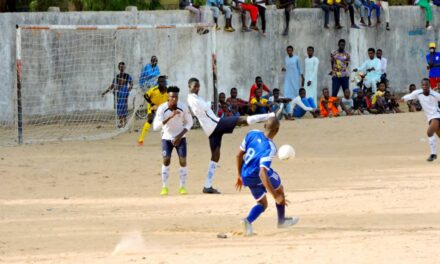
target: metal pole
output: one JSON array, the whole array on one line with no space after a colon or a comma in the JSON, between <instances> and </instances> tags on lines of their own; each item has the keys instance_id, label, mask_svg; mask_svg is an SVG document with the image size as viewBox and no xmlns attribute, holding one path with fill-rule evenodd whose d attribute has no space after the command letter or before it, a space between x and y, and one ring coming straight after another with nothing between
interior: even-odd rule
<instances>
[{"instance_id":1,"label":"metal pole","mask_svg":"<svg viewBox=\"0 0 440 264\"><path fill-rule=\"evenodd\" d=\"M217 78L217 74L216 45L216 31L215 26L211 28L212 34L212 53L211 57L212 61L212 65L213 85L213 93L214 99L213 97L214 107L214 112L217 116L218 108L218 97Z\"/></svg>"},{"instance_id":2,"label":"metal pole","mask_svg":"<svg viewBox=\"0 0 440 264\"><path fill-rule=\"evenodd\" d=\"M17 87L17 128L18 144L21 145L23 144L23 130L22 109L21 85L21 71L22 67L21 60L21 29L17 24L16 27L16 59Z\"/></svg>"}]
</instances>

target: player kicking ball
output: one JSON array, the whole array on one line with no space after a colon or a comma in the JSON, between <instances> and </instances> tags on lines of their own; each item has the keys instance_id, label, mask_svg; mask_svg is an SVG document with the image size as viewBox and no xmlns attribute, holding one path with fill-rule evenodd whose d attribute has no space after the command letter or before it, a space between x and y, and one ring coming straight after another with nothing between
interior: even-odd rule
<instances>
[{"instance_id":1,"label":"player kicking ball","mask_svg":"<svg viewBox=\"0 0 440 264\"><path fill-rule=\"evenodd\" d=\"M264 125L264 132L257 130L252 130L248 132L240 147L240 151L237 155L237 165L238 175L236 183L236 189L240 192L243 185L248 187L257 203L251 210L246 218L243 219L246 236L253 235L252 223L264 212L268 204L266 194L267 190L275 199L278 217L278 228L286 228L295 225L300 219L296 217L285 217L285 208L288 202L285 198L284 192L280 177L271 167L271 162L277 151L276 147L272 140L278 132L280 124L278 118L270 118Z\"/></svg>"},{"instance_id":2,"label":"player kicking ball","mask_svg":"<svg viewBox=\"0 0 440 264\"><path fill-rule=\"evenodd\" d=\"M406 101L411 100L418 99L426 116L428 120L429 125L427 131L428 138L429 144L431 150L431 154L426 161L431 162L437 159L437 138L435 132L440 138L440 110L439 106L440 98L440 94L430 88L429 79L425 78L421 82L422 89L416 90L409 94L404 96L402 99Z\"/></svg>"},{"instance_id":3,"label":"player kicking ball","mask_svg":"<svg viewBox=\"0 0 440 264\"><path fill-rule=\"evenodd\" d=\"M156 130L162 128L162 147L163 163L161 172L163 185L160 195L168 195L168 189L169 167L173 150L175 148L179 157L180 167L179 173L180 175L180 182L179 193L183 195L187 194L185 186L187 175L186 159L187 153L187 144L185 135L191 128L193 124L192 116L187 106L178 101L179 97L179 87L172 86L167 89L168 97L168 102L161 104L157 109L156 116L153 123L153 129Z\"/></svg>"},{"instance_id":4,"label":"player kicking ball","mask_svg":"<svg viewBox=\"0 0 440 264\"><path fill-rule=\"evenodd\" d=\"M198 95L200 88L200 84L198 78L191 78L188 83L189 89L188 104L192 112L197 118L201 126L205 133L209 138L211 153L211 159L209 163L207 175L203 190L203 193L212 194L219 194L220 192L212 186L214 176L220 157L220 151L222 138L224 134L232 134L236 126L256 124L254 123L265 121L272 117L275 117L275 113L263 114L244 117L239 117L235 116L231 117L224 117L220 118L212 111L210 103L206 102L200 97ZM282 112L283 107L277 113L279 116Z\"/></svg>"}]
</instances>

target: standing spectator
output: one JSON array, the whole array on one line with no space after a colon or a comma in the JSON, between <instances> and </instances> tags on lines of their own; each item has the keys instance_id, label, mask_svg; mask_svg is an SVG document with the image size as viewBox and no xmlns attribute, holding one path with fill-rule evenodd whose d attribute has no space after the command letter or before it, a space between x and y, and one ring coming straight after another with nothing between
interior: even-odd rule
<instances>
[{"instance_id":1,"label":"standing spectator","mask_svg":"<svg viewBox=\"0 0 440 264\"><path fill-rule=\"evenodd\" d=\"M380 0L379 2L381 7L384 12L385 15L386 29L388 32L390 29L389 25L390 21L389 4L388 0Z\"/></svg>"},{"instance_id":2,"label":"standing spectator","mask_svg":"<svg viewBox=\"0 0 440 264\"><path fill-rule=\"evenodd\" d=\"M350 73L348 72L348 68L350 60L350 54L345 51L345 47L346 43L344 39L340 39L338 42L338 50L333 51L331 54L331 62L332 70L329 75L332 75L332 96L337 98L340 87L342 86L343 91L349 88L349 77Z\"/></svg>"},{"instance_id":3,"label":"standing spectator","mask_svg":"<svg viewBox=\"0 0 440 264\"><path fill-rule=\"evenodd\" d=\"M239 7L242 12L249 12L251 20L251 24L249 28L252 30L259 31L259 30L256 24L257 24L258 14L258 7L257 7L251 3L247 3L247 0L233 0L235 3L237 7ZM242 31L244 32L248 32L249 30L245 23L245 19L242 15Z\"/></svg>"},{"instance_id":4,"label":"standing spectator","mask_svg":"<svg viewBox=\"0 0 440 264\"><path fill-rule=\"evenodd\" d=\"M203 23L203 12L204 11L200 10L200 6L193 4L191 0L180 0L179 5L180 9L183 10L187 10L194 14L196 22L197 23ZM200 34L205 34L209 33L209 30L202 27L198 27L197 29L197 33Z\"/></svg>"},{"instance_id":5,"label":"standing spectator","mask_svg":"<svg viewBox=\"0 0 440 264\"><path fill-rule=\"evenodd\" d=\"M128 97L131 90L133 86L133 81L132 77L128 74L124 72L125 70L125 63L121 61L118 65L118 68L120 71L113 80L112 84L108 88L108 89L101 94L103 98L109 91L113 90L116 97L116 110L119 121L118 127L121 128L125 126L126 124L128 113Z\"/></svg>"},{"instance_id":6,"label":"standing spectator","mask_svg":"<svg viewBox=\"0 0 440 264\"><path fill-rule=\"evenodd\" d=\"M414 100L409 100L407 101L408 111L411 112L417 112L422 110L422 107L419 100L417 99L412 99ZM409 87L409 92L410 94L416 90L416 86L415 84L411 84Z\"/></svg>"},{"instance_id":7,"label":"standing spectator","mask_svg":"<svg viewBox=\"0 0 440 264\"><path fill-rule=\"evenodd\" d=\"M283 115L284 116L286 120L295 120L291 117L291 113L287 113L287 104L291 102L293 100L290 98L286 98L282 96L281 97L280 90L276 88L274 88L273 91L273 95L269 98L269 102L273 103L272 104L272 112L276 112L281 108L283 108L282 115L278 118L281 120Z\"/></svg>"},{"instance_id":8,"label":"standing spectator","mask_svg":"<svg viewBox=\"0 0 440 264\"><path fill-rule=\"evenodd\" d=\"M256 5L258 8L258 12L261 22L262 35L265 36L266 36L266 1L264 0L256 0Z\"/></svg>"},{"instance_id":9,"label":"standing spectator","mask_svg":"<svg viewBox=\"0 0 440 264\"><path fill-rule=\"evenodd\" d=\"M235 88L231 88L230 93L230 97L225 101L229 104L234 115L237 115L237 113L240 115L245 115L248 111L249 101L241 100L243 99L237 98L238 91L237 93L237 88L233 87Z\"/></svg>"},{"instance_id":10,"label":"standing spectator","mask_svg":"<svg viewBox=\"0 0 440 264\"><path fill-rule=\"evenodd\" d=\"M429 77L430 87L435 90L439 90L440 76L440 53L436 51L436 45L434 42L430 42L432 43L429 43L429 52L426 56L426 60L428 65L427 68L429 71Z\"/></svg>"},{"instance_id":11,"label":"standing spectator","mask_svg":"<svg viewBox=\"0 0 440 264\"><path fill-rule=\"evenodd\" d=\"M376 54L377 58L380 60L381 66L381 76L380 80L383 82L387 81L386 80L387 74L386 75L387 63L387 59L382 56L383 54L382 50L381 49L377 49Z\"/></svg>"},{"instance_id":12,"label":"standing spectator","mask_svg":"<svg viewBox=\"0 0 440 264\"><path fill-rule=\"evenodd\" d=\"M285 28L282 34L283 36L287 36L289 31L290 17L291 11L294 9L295 5L295 0L280 0L280 7L285 9L284 10L285 24Z\"/></svg>"},{"instance_id":13,"label":"standing spectator","mask_svg":"<svg viewBox=\"0 0 440 264\"><path fill-rule=\"evenodd\" d=\"M218 18L221 13L224 13L226 21L225 22L225 26L224 30L228 32L234 32L235 30L232 26L232 12L230 7L225 5L223 0L208 0L208 5L212 11L213 13L214 21L216 25L216 30L220 30L221 29L218 25Z\"/></svg>"},{"instance_id":14,"label":"standing spectator","mask_svg":"<svg viewBox=\"0 0 440 264\"><path fill-rule=\"evenodd\" d=\"M368 53L369 59L366 60L362 65L362 66L357 69L352 70L355 72L359 71L367 73L364 80L364 86L372 89L373 93L375 93L377 89L377 83L380 81L381 77L381 63L379 59L376 56L375 50L373 48L369 48Z\"/></svg>"},{"instance_id":15,"label":"standing spectator","mask_svg":"<svg viewBox=\"0 0 440 264\"><path fill-rule=\"evenodd\" d=\"M340 5L344 10L346 12L348 11L349 13L351 25L351 28L356 29L360 29L359 26L356 25L354 17L354 10L353 3L354 5L354 0L342 0L340 4Z\"/></svg>"},{"instance_id":16,"label":"standing spectator","mask_svg":"<svg viewBox=\"0 0 440 264\"><path fill-rule=\"evenodd\" d=\"M262 90L261 88L257 88L259 89L255 90L254 96L250 102L250 104L252 115L259 114L265 114L269 112L271 104L269 103L268 99L266 99L262 97Z\"/></svg>"},{"instance_id":17,"label":"standing spectator","mask_svg":"<svg viewBox=\"0 0 440 264\"><path fill-rule=\"evenodd\" d=\"M146 65L140 75L139 82L139 86L145 91L152 87L157 86L157 82L158 78L160 75L160 69L158 65L158 60L156 56L152 56L149 64Z\"/></svg>"},{"instance_id":18,"label":"standing spectator","mask_svg":"<svg viewBox=\"0 0 440 264\"><path fill-rule=\"evenodd\" d=\"M282 71L285 72L284 87L284 96L288 98L294 98L298 96L299 92L300 85L303 86L304 82L304 77L301 70L299 62L299 57L293 54L294 50L293 46L287 46L287 55L285 58L285 67L282 68ZM287 109L290 114L292 111L291 103L289 103Z\"/></svg>"},{"instance_id":19,"label":"standing spectator","mask_svg":"<svg viewBox=\"0 0 440 264\"><path fill-rule=\"evenodd\" d=\"M425 9L426 27L427 31L428 30L432 29L432 26L430 24L433 18L431 5L430 4L430 0L415 0L415 4L421 7L421 8Z\"/></svg>"},{"instance_id":20,"label":"standing spectator","mask_svg":"<svg viewBox=\"0 0 440 264\"><path fill-rule=\"evenodd\" d=\"M253 98L255 94L255 90L259 88L266 92L270 95L271 91L264 83L262 79L262 77L258 76L255 79L255 83L251 86L250 90L249 101ZM266 95L266 99L270 96Z\"/></svg>"},{"instance_id":21,"label":"standing spectator","mask_svg":"<svg viewBox=\"0 0 440 264\"><path fill-rule=\"evenodd\" d=\"M339 116L338 103L339 101L337 97L330 96L329 94L329 90L326 86L322 91L322 96L320 100L320 113L321 117L335 117Z\"/></svg>"},{"instance_id":22,"label":"standing spectator","mask_svg":"<svg viewBox=\"0 0 440 264\"><path fill-rule=\"evenodd\" d=\"M307 48L307 53L308 57L305 60L305 83L307 91L309 95L313 100L316 106L317 102L317 80L318 80L317 76L318 72L319 60L318 58L314 56L314 47L311 46Z\"/></svg>"},{"instance_id":23,"label":"standing spectator","mask_svg":"<svg viewBox=\"0 0 440 264\"><path fill-rule=\"evenodd\" d=\"M362 90L360 89L357 93L356 97L353 98L353 106L354 114L362 115L364 114L368 114L368 108L367 103Z\"/></svg>"},{"instance_id":24,"label":"standing spectator","mask_svg":"<svg viewBox=\"0 0 440 264\"><path fill-rule=\"evenodd\" d=\"M292 104L293 112L293 116L296 118L300 118L304 116L307 112L310 112L314 118L318 117L319 115L319 111L318 111L315 103L314 102L312 97L306 97L306 91L304 88L300 88L299 92L299 96L293 99Z\"/></svg>"},{"instance_id":25,"label":"standing spectator","mask_svg":"<svg viewBox=\"0 0 440 264\"><path fill-rule=\"evenodd\" d=\"M372 11L375 10L376 14L377 22L377 24L380 24L381 23L380 18L380 6L377 5L374 1L375 0L362 0L365 8L367 9L368 13L368 26L370 26L372 25L371 20Z\"/></svg>"},{"instance_id":26,"label":"standing spectator","mask_svg":"<svg viewBox=\"0 0 440 264\"><path fill-rule=\"evenodd\" d=\"M348 89L344 91L344 95L341 100L341 104L340 105L343 112L344 113L347 115L353 115L354 109L354 102L352 98L351 99L351 94L350 89Z\"/></svg>"},{"instance_id":27,"label":"standing spectator","mask_svg":"<svg viewBox=\"0 0 440 264\"><path fill-rule=\"evenodd\" d=\"M324 0L321 6L324 12L324 28L328 29L329 27L329 17L330 11L334 11L335 28L337 29L341 29L342 27L340 24L340 6L336 3L341 3L341 0Z\"/></svg>"}]
</instances>

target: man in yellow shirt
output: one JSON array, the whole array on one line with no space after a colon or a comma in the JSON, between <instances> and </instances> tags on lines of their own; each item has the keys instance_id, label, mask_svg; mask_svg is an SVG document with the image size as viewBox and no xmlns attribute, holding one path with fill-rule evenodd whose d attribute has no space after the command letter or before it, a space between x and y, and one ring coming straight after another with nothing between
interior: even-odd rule
<instances>
[{"instance_id":1,"label":"man in yellow shirt","mask_svg":"<svg viewBox=\"0 0 440 264\"><path fill-rule=\"evenodd\" d=\"M385 112L385 101L384 97L386 89L385 83L383 82L382 81L379 85L377 92L373 95L372 100L372 113L380 114Z\"/></svg>"},{"instance_id":2,"label":"man in yellow shirt","mask_svg":"<svg viewBox=\"0 0 440 264\"><path fill-rule=\"evenodd\" d=\"M252 114L265 114L269 112L269 110L271 103L268 102L268 100L262 97L262 88L257 88L254 93L254 98L253 96L250 102Z\"/></svg>"},{"instance_id":3,"label":"man in yellow shirt","mask_svg":"<svg viewBox=\"0 0 440 264\"><path fill-rule=\"evenodd\" d=\"M140 136L138 140L138 145L143 147L143 142L145 137L148 133L155 116L155 112L160 105L168 101L168 96L166 84L166 77L161 75L158 79L158 86L153 87L146 92L144 96L145 100L148 102L147 115L147 120L144 125Z\"/></svg>"}]
</instances>

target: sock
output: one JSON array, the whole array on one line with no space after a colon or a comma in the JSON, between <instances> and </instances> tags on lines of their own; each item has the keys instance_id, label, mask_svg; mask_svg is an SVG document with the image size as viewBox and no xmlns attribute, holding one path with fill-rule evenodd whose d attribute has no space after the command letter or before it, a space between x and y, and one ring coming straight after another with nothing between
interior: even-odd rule
<instances>
[{"instance_id":1,"label":"sock","mask_svg":"<svg viewBox=\"0 0 440 264\"><path fill-rule=\"evenodd\" d=\"M260 122L265 121L272 117L275 117L275 113L271 112L273 113L265 114L261 114L249 116L247 116L247 123L250 125Z\"/></svg>"},{"instance_id":2,"label":"sock","mask_svg":"<svg viewBox=\"0 0 440 264\"><path fill-rule=\"evenodd\" d=\"M162 165L162 174L161 172L162 177L163 187L168 187L168 183L169 171L169 166Z\"/></svg>"},{"instance_id":3,"label":"sock","mask_svg":"<svg viewBox=\"0 0 440 264\"><path fill-rule=\"evenodd\" d=\"M246 219L251 223L257 219L261 214L262 213L263 213L265 209L264 208L261 204L258 204L254 206L249 213L249 214Z\"/></svg>"},{"instance_id":4,"label":"sock","mask_svg":"<svg viewBox=\"0 0 440 264\"><path fill-rule=\"evenodd\" d=\"M285 220L285 205L282 205L276 204L278 219L278 224L283 224Z\"/></svg>"},{"instance_id":5,"label":"sock","mask_svg":"<svg viewBox=\"0 0 440 264\"><path fill-rule=\"evenodd\" d=\"M139 142L143 142L145 137L148 133L151 126L151 124L147 122L145 122L145 123L142 130L141 134L138 140Z\"/></svg>"},{"instance_id":6,"label":"sock","mask_svg":"<svg viewBox=\"0 0 440 264\"><path fill-rule=\"evenodd\" d=\"M181 167L179 171L180 181L180 187L184 187L186 182L187 172L187 167Z\"/></svg>"},{"instance_id":7,"label":"sock","mask_svg":"<svg viewBox=\"0 0 440 264\"><path fill-rule=\"evenodd\" d=\"M431 149L431 154L437 155L437 142L436 135L434 135L428 138L429 142L429 145Z\"/></svg>"},{"instance_id":8,"label":"sock","mask_svg":"<svg viewBox=\"0 0 440 264\"><path fill-rule=\"evenodd\" d=\"M217 168L217 162L211 161L210 160L208 168L208 172L204 187L207 188L213 187L212 186L213 178L216 170Z\"/></svg>"}]
</instances>

